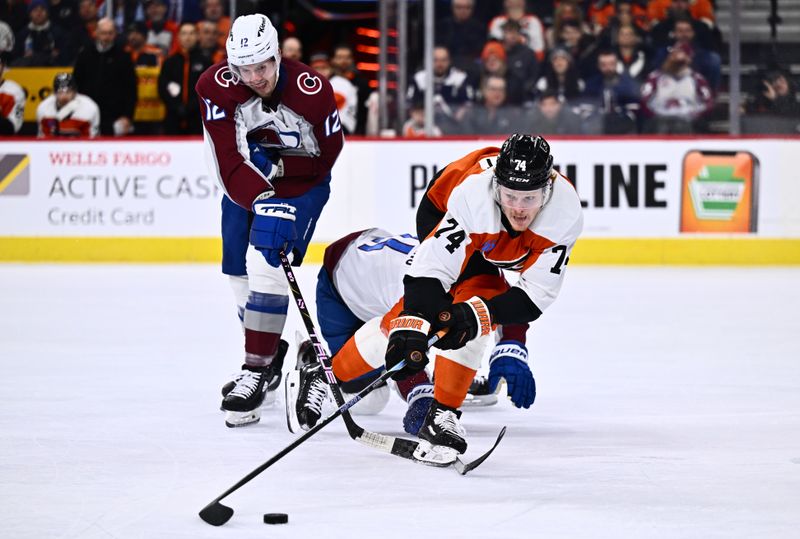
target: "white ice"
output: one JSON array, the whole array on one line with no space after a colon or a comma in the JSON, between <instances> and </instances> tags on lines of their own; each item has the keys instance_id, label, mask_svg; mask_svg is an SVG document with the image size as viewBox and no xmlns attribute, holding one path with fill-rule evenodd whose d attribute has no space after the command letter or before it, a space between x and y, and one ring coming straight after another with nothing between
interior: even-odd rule
<instances>
[{"instance_id":1,"label":"white ice","mask_svg":"<svg viewBox=\"0 0 800 539\"><path fill-rule=\"evenodd\" d=\"M223 528L212 528L196 516L201 507L295 439L286 429L282 405L266 411L260 425L238 429L225 428L219 406L219 388L242 362L242 340L227 284L214 266L0 265L0 537L9 538L404 538L498 537L509 538L797 538L800 530L800 269L699 269L571 267L560 298L531 331L530 346L539 393L532 410L517 410L505 398L495 407L465 411L470 458L489 445L502 424L509 430L495 454L471 475L421 466L362 447L349 439L338 420L224 501L237 512ZM394 395L383 415L359 419L372 430L401 434L404 405ZM298 272L302 288L311 301L317 267L307 267ZM270 527L261 522L263 512L288 512L290 524ZM292 304L289 327L301 328Z\"/></svg>"}]
</instances>

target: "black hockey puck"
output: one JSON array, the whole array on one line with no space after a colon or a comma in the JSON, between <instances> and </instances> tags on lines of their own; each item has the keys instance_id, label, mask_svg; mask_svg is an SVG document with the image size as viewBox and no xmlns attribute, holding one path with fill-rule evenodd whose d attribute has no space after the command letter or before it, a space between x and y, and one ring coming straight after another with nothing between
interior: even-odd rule
<instances>
[{"instance_id":1,"label":"black hockey puck","mask_svg":"<svg viewBox=\"0 0 800 539\"><path fill-rule=\"evenodd\" d=\"M268 513L263 515L263 519L264 523L269 524L284 524L288 523L288 514L282 513Z\"/></svg>"}]
</instances>

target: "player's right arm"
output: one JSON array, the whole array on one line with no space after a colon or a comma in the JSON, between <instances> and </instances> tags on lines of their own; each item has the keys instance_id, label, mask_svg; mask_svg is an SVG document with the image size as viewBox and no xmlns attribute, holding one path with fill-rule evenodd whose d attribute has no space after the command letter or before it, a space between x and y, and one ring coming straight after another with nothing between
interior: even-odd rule
<instances>
[{"instance_id":1,"label":"player's right arm","mask_svg":"<svg viewBox=\"0 0 800 539\"><path fill-rule=\"evenodd\" d=\"M251 99L257 98L249 89L232 81L227 62L221 62L207 69L199 79L196 88L202 116L206 154L210 167L229 198L245 209L250 210L255 199L264 193L275 193L270 178L266 176L251 162L247 138L248 128L245 124L241 109L242 105Z\"/></svg>"}]
</instances>

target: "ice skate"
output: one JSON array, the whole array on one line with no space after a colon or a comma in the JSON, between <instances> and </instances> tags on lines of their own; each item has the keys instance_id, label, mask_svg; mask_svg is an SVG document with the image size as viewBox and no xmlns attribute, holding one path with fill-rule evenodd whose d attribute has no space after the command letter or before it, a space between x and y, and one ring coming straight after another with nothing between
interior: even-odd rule
<instances>
[{"instance_id":1,"label":"ice skate","mask_svg":"<svg viewBox=\"0 0 800 539\"><path fill-rule=\"evenodd\" d=\"M314 427L321 416L323 403L328 397L328 385L325 380L322 367L314 357L310 342L306 341L299 346L297 368L287 375L285 386L285 397L287 424L289 431L295 433L301 430L307 431Z\"/></svg>"},{"instance_id":2,"label":"ice skate","mask_svg":"<svg viewBox=\"0 0 800 539\"><path fill-rule=\"evenodd\" d=\"M434 466L447 466L453 463L459 455L463 454L468 447L464 437L466 432L460 422L461 411L444 405L433 399L424 423L417 434L420 439L418 447L414 452L414 458L422 463Z\"/></svg>"},{"instance_id":3,"label":"ice skate","mask_svg":"<svg viewBox=\"0 0 800 539\"><path fill-rule=\"evenodd\" d=\"M224 397L220 408L226 412L226 426L231 427L238 427L257 423L260 419L262 407L273 404L276 396L276 391L280 384L282 374L281 370L288 345L285 341L280 341L275 355L270 365L263 367L255 367L243 365L242 370L233 380L225 385L222 390Z\"/></svg>"},{"instance_id":4,"label":"ice skate","mask_svg":"<svg viewBox=\"0 0 800 539\"><path fill-rule=\"evenodd\" d=\"M275 402L278 388L282 379L282 370L284 359L288 349L288 344L285 340L280 340L275 356L272 361L271 366L272 371L271 376L267 382L267 392L261 405L262 408L273 405ZM244 369L235 374L234 378L222 386L221 393L223 398L227 396L239 382L244 375L248 372ZM221 405L221 410L225 411L224 405Z\"/></svg>"}]
</instances>

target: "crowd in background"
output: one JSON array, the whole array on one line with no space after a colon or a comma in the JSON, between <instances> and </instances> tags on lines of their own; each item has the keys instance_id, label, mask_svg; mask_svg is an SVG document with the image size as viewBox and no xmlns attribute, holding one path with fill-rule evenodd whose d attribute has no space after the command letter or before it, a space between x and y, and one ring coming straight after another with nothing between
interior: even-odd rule
<instances>
[{"instance_id":1,"label":"crowd in background","mask_svg":"<svg viewBox=\"0 0 800 539\"><path fill-rule=\"evenodd\" d=\"M517 131L556 134L707 133L708 120L722 83L721 59L722 37L716 25L713 0L580 0L483 2L474 0L437 2L436 45L433 53L434 135L505 134ZM198 77L208 67L225 58L224 44L232 20L227 16L228 1L213 0L0 0L0 49L3 67L73 66L72 81L61 82L61 90L92 101L100 108L99 134L114 136L133 134L196 134L201 132L199 105L193 90ZM288 18L280 23L283 57L304 61L332 81L346 133L378 135L378 96L368 74L358 72L353 42L330 45ZM789 72L774 67L764 72L746 105L746 113L800 116L795 84ZM134 122L137 99L137 67L158 67L158 98L164 105L164 122ZM422 136L424 123L424 94L428 81L421 61L411 65L406 99L409 111L400 135ZM239 14L268 9L257 2L241 2Z\"/></svg>"}]
</instances>

